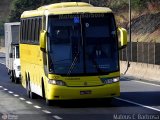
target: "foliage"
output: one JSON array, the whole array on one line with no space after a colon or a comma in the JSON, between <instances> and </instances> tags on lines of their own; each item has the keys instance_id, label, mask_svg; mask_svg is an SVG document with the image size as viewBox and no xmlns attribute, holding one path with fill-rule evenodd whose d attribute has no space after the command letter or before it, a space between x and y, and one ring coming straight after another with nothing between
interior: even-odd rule
<instances>
[{"instance_id":1,"label":"foliage","mask_svg":"<svg viewBox=\"0 0 160 120\"><path fill-rule=\"evenodd\" d=\"M109 5L109 7L116 11L117 11L122 8L128 7L128 3L130 3L128 1L130 0L110 0Z\"/></svg>"},{"instance_id":2,"label":"foliage","mask_svg":"<svg viewBox=\"0 0 160 120\"><path fill-rule=\"evenodd\" d=\"M0 22L0 36L4 36L4 23L2 22Z\"/></svg>"},{"instance_id":3,"label":"foliage","mask_svg":"<svg viewBox=\"0 0 160 120\"><path fill-rule=\"evenodd\" d=\"M145 9L147 6L147 2L149 2L149 0L131 0L131 3L132 9L139 10L137 11Z\"/></svg>"},{"instance_id":4,"label":"foliage","mask_svg":"<svg viewBox=\"0 0 160 120\"><path fill-rule=\"evenodd\" d=\"M17 0L13 0L12 7L10 14L9 19L10 22L19 21L20 19L20 17L23 12L23 11L35 9L43 5L48 4L59 2L72 1L81 1L88 2L90 1L90 3L96 6L105 6L109 7L115 11L119 11L120 9L127 8L128 6L129 0ZM132 11L133 10L135 10L142 11L147 8L149 4L154 4L152 3L159 4L160 6L160 0L131 0Z\"/></svg>"},{"instance_id":5,"label":"foliage","mask_svg":"<svg viewBox=\"0 0 160 120\"><path fill-rule=\"evenodd\" d=\"M20 21L20 17L23 12L23 11L30 10L38 8L38 7L46 4L58 2L58 0L13 0L12 7L9 17L9 21L11 22Z\"/></svg>"}]
</instances>

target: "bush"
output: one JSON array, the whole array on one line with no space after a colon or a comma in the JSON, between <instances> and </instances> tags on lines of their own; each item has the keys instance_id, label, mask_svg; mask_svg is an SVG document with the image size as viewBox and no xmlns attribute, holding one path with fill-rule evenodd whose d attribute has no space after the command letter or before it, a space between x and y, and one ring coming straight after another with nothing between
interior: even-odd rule
<instances>
[{"instance_id":1,"label":"bush","mask_svg":"<svg viewBox=\"0 0 160 120\"><path fill-rule=\"evenodd\" d=\"M37 8L45 4L48 4L58 2L58 0L53 0L55 1L51 0L13 0L11 11L9 17L9 21L12 22L20 21L20 17L23 12L28 10L32 10Z\"/></svg>"},{"instance_id":2,"label":"bush","mask_svg":"<svg viewBox=\"0 0 160 120\"><path fill-rule=\"evenodd\" d=\"M132 9L139 10L137 11L142 10L146 8L147 8L147 2L150 2L147 0L131 0L131 3Z\"/></svg>"},{"instance_id":3,"label":"bush","mask_svg":"<svg viewBox=\"0 0 160 120\"><path fill-rule=\"evenodd\" d=\"M0 37L4 36L4 23L2 22L0 22Z\"/></svg>"}]
</instances>

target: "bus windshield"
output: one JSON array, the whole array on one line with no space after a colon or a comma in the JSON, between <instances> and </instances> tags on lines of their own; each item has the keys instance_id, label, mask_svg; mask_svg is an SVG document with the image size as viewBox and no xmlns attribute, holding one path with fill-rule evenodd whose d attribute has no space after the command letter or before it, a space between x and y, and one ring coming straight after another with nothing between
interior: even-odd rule
<instances>
[{"instance_id":1,"label":"bus windshield","mask_svg":"<svg viewBox=\"0 0 160 120\"><path fill-rule=\"evenodd\" d=\"M86 15L54 16L49 16L48 29L48 35L49 67L49 71L56 74L63 75L103 75L107 74L111 72L114 72L119 70L118 54L118 42L116 34L116 27L114 19L113 14L94 14L90 15L90 14Z\"/></svg>"}]
</instances>

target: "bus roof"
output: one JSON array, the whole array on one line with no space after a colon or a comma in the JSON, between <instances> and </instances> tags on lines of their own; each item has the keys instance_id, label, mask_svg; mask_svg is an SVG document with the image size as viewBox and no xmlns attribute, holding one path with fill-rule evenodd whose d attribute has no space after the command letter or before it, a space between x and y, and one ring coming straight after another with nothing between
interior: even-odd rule
<instances>
[{"instance_id":1,"label":"bus roof","mask_svg":"<svg viewBox=\"0 0 160 120\"><path fill-rule=\"evenodd\" d=\"M49 15L55 15L70 14L87 13L112 13L112 10L106 7L95 7L90 4L83 2L61 2L63 3L59 3L47 5L40 7L39 8L35 10L27 11L23 12L23 15L22 13L21 18L36 17L36 16Z\"/></svg>"}]
</instances>

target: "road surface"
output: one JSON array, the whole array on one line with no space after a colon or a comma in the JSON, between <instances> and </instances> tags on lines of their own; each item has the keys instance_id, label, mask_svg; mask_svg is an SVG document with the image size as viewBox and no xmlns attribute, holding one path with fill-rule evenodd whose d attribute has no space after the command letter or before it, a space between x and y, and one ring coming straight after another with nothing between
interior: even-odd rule
<instances>
[{"instance_id":1,"label":"road surface","mask_svg":"<svg viewBox=\"0 0 160 120\"><path fill-rule=\"evenodd\" d=\"M41 97L32 100L28 98L26 94L26 90L19 84L15 84L11 82L7 73L4 63L5 58L1 57L0 60L0 120L8 117L8 119L29 120L86 120L127 120L129 119L134 120L138 119L142 120L146 120L148 119L153 120L150 118L156 119L160 119L160 85L153 84L130 79L122 78L121 81L121 96L118 98L114 98L112 102L109 104L104 100L88 100L68 101L58 102L50 106L45 106L45 101Z\"/></svg>"}]
</instances>

